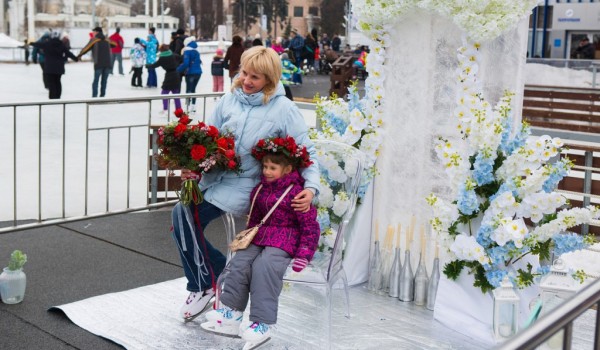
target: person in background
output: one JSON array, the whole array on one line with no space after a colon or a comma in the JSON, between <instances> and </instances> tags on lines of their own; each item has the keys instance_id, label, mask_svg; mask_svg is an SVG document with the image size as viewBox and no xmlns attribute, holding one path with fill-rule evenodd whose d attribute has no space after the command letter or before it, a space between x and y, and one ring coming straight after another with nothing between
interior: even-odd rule
<instances>
[{"instance_id":1,"label":"person in background","mask_svg":"<svg viewBox=\"0 0 600 350\"><path fill-rule=\"evenodd\" d=\"M331 47L331 41L328 36L327 33L323 33L320 41L321 45L321 47L324 47L326 45L329 47Z\"/></svg>"},{"instance_id":2,"label":"person in background","mask_svg":"<svg viewBox=\"0 0 600 350\"><path fill-rule=\"evenodd\" d=\"M287 98L293 101L293 96L291 91L290 86L294 84L293 77L299 70L289 59L288 53L284 53L279 57L281 57L282 69L282 74L281 81L283 85L285 90L285 94Z\"/></svg>"},{"instance_id":3,"label":"person in background","mask_svg":"<svg viewBox=\"0 0 600 350\"><path fill-rule=\"evenodd\" d=\"M181 75L177 70L178 66L174 55L167 44L161 44L159 48L159 59L153 64L149 65L149 68L154 68L161 67L166 71L164 78L161 88L162 88L161 94L166 95L170 93L175 94L179 94L181 89ZM169 105L169 99L163 99L163 114L167 113ZM181 108L180 98L175 98L175 108L177 109Z\"/></svg>"},{"instance_id":4,"label":"person in background","mask_svg":"<svg viewBox=\"0 0 600 350\"><path fill-rule=\"evenodd\" d=\"M315 52L318 46L317 42L310 32L306 37L304 44L304 49L303 53L304 55L304 59L306 59L307 63L305 68L301 66L300 69L305 69L307 74L310 70L314 70Z\"/></svg>"},{"instance_id":5,"label":"person in background","mask_svg":"<svg viewBox=\"0 0 600 350\"><path fill-rule=\"evenodd\" d=\"M581 40L580 40L579 44L575 51L575 58L582 59L587 59L589 60L594 59L595 55L595 50L594 45L590 43L588 37L586 36Z\"/></svg>"},{"instance_id":6,"label":"person in background","mask_svg":"<svg viewBox=\"0 0 600 350\"><path fill-rule=\"evenodd\" d=\"M281 37L277 37L275 41L276 42L272 44L271 48L275 51L280 55L284 52L284 49L282 45L282 39Z\"/></svg>"},{"instance_id":7,"label":"person in background","mask_svg":"<svg viewBox=\"0 0 600 350\"><path fill-rule=\"evenodd\" d=\"M34 64L40 63L39 64L41 68L42 72L43 82L45 89L49 89L46 73L45 75L44 71L45 55L43 49L39 49L40 45L37 46L32 44L34 47L32 51L32 60ZM50 39L50 31L43 33L42 37L35 42L36 43L40 44Z\"/></svg>"},{"instance_id":8,"label":"person in background","mask_svg":"<svg viewBox=\"0 0 600 350\"><path fill-rule=\"evenodd\" d=\"M29 58L30 54L29 47L28 39L24 39L24 45L19 47L24 49L24 53L25 61L26 65L29 65Z\"/></svg>"},{"instance_id":9,"label":"person in background","mask_svg":"<svg viewBox=\"0 0 600 350\"><path fill-rule=\"evenodd\" d=\"M61 40L67 49L67 50L71 50L71 47L69 35L65 32L64 32L62 36ZM69 62L68 61L68 57L65 57L65 63Z\"/></svg>"},{"instance_id":10,"label":"person in background","mask_svg":"<svg viewBox=\"0 0 600 350\"><path fill-rule=\"evenodd\" d=\"M61 41L59 32L52 32L50 39L46 41L33 43L33 46L45 51L45 57L44 72L47 76L49 95L49 99L60 99L62 92L61 76L65 73L65 58L68 57L75 61L79 60L72 52L67 49L62 41Z\"/></svg>"},{"instance_id":11,"label":"person in background","mask_svg":"<svg viewBox=\"0 0 600 350\"><path fill-rule=\"evenodd\" d=\"M156 71L154 68L149 68L155 63L157 59L158 41L155 36L155 28L151 27L148 32L147 41L140 39L140 43L145 47L146 53L146 65L148 72L147 85L146 83L147 88L154 88L158 86Z\"/></svg>"},{"instance_id":12,"label":"person in background","mask_svg":"<svg viewBox=\"0 0 600 350\"><path fill-rule=\"evenodd\" d=\"M338 34L336 32L331 42L331 48L336 52L340 52L341 44L341 40Z\"/></svg>"},{"instance_id":13,"label":"person in background","mask_svg":"<svg viewBox=\"0 0 600 350\"><path fill-rule=\"evenodd\" d=\"M109 75L111 67L111 55L110 50L115 44L109 41L104 35L101 27L97 27L92 30L96 34L81 51L77 57L79 60L85 54L91 50L94 64L94 79L92 85L92 97L98 97L98 84L100 80L100 97L104 97L106 93L108 75Z\"/></svg>"},{"instance_id":14,"label":"person in background","mask_svg":"<svg viewBox=\"0 0 600 350\"><path fill-rule=\"evenodd\" d=\"M183 59L181 64L177 67L177 71L181 74L185 74L186 89L185 93L195 93L197 85L202 75L202 69L201 67L202 63L200 55L197 49L198 47L195 36L185 37L183 42L185 46L183 49ZM190 113L195 113L196 109L196 97L186 98L186 110ZM173 56L177 59L177 55Z\"/></svg>"},{"instance_id":15,"label":"person in background","mask_svg":"<svg viewBox=\"0 0 600 350\"><path fill-rule=\"evenodd\" d=\"M252 46L263 46L263 43L260 34L257 33L255 36L254 40L252 42Z\"/></svg>"},{"instance_id":16,"label":"person in background","mask_svg":"<svg viewBox=\"0 0 600 350\"><path fill-rule=\"evenodd\" d=\"M185 41L188 36L185 35L185 31L183 29L179 28L176 32L176 36L174 40L174 45L173 43L174 49L172 49L172 51L175 56L176 60L178 64L181 64L183 60L182 55L183 55L183 51L186 46ZM195 42L195 38L194 36L194 40Z\"/></svg>"},{"instance_id":17,"label":"person in background","mask_svg":"<svg viewBox=\"0 0 600 350\"><path fill-rule=\"evenodd\" d=\"M131 81L131 86L137 88L143 88L142 77L143 72L143 68L146 62L146 53L144 47L142 46L139 38L134 38L134 44L130 51L130 60L132 68L133 74Z\"/></svg>"},{"instance_id":18,"label":"person in background","mask_svg":"<svg viewBox=\"0 0 600 350\"><path fill-rule=\"evenodd\" d=\"M223 50L218 48L211 64L211 72L213 79L213 92L224 92L224 78L223 55Z\"/></svg>"},{"instance_id":19,"label":"person in background","mask_svg":"<svg viewBox=\"0 0 600 350\"><path fill-rule=\"evenodd\" d=\"M114 33L108 38L115 43L115 46L111 48L111 68L110 73L112 76L114 70L115 59L118 63L118 69L120 75L124 76L124 73L122 59L122 51L124 47L124 41L120 33L120 28L116 27L115 33Z\"/></svg>"},{"instance_id":20,"label":"person in background","mask_svg":"<svg viewBox=\"0 0 600 350\"><path fill-rule=\"evenodd\" d=\"M232 44L227 50L224 59L224 67L229 70L229 77L233 82L233 79L239 71L241 57L245 49L242 44L242 39L240 36L236 35L232 39Z\"/></svg>"},{"instance_id":21,"label":"person in background","mask_svg":"<svg viewBox=\"0 0 600 350\"><path fill-rule=\"evenodd\" d=\"M302 69L302 64L304 57L305 40L302 36L298 34L298 30L294 28L292 31L292 35L293 37L290 43L289 47L293 52L295 59L296 59L295 64L298 68Z\"/></svg>"}]
</instances>

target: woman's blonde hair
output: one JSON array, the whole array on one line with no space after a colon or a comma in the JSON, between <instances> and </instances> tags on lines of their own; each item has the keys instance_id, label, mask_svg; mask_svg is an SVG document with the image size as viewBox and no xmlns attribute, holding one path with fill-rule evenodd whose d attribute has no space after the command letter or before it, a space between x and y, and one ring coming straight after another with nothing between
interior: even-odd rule
<instances>
[{"instance_id":1,"label":"woman's blonde hair","mask_svg":"<svg viewBox=\"0 0 600 350\"><path fill-rule=\"evenodd\" d=\"M240 71L243 70L251 70L259 74L264 74L266 79L266 83L262 91L264 95L263 101L264 105L268 102L270 97L276 93L282 72L281 61L277 53L270 48L267 48L263 46L256 46L249 49L245 50L241 57ZM232 91L237 88L241 87L242 84L239 78L234 81L232 87Z\"/></svg>"}]
</instances>

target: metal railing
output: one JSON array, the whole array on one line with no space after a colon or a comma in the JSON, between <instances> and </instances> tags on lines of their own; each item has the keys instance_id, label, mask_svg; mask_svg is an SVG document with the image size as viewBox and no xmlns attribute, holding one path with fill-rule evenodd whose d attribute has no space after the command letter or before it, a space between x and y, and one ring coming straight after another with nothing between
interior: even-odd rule
<instances>
[{"instance_id":1,"label":"metal railing","mask_svg":"<svg viewBox=\"0 0 600 350\"><path fill-rule=\"evenodd\" d=\"M160 114L158 105L165 97L169 99L196 97L197 111L192 119L203 120L223 93L204 94L193 94L161 95L137 97L39 101L33 102L0 103L0 147L3 151L0 155L0 195L4 196L0 204L0 234L92 218L163 207L173 205L174 201L157 203L156 180L158 176L166 176L151 166L153 126L166 124L172 120L172 113ZM314 117L315 105L298 102L298 106L306 118Z\"/></svg>"},{"instance_id":2,"label":"metal railing","mask_svg":"<svg viewBox=\"0 0 600 350\"><path fill-rule=\"evenodd\" d=\"M499 346L497 350L529 350L534 349L539 346L559 332L563 331L562 345L562 349L569 350L572 348L573 335L573 323L577 318L592 307L596 305L596 310L600 307L600 280L595 281L576 294L572 298L561 304L547 314L543 316L529 327L519 332L515 336ZM596 311L595 324L594 341L594 345L593 349L600 350L600 314Z\"/></svg>"}]
</instances>

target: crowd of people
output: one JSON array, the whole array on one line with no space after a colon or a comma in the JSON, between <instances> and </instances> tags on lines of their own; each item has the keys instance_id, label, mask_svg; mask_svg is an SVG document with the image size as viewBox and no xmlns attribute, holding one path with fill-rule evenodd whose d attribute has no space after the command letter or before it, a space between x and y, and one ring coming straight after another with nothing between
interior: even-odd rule
<instances>
[{"instance_id":1,"label":"crowd of people","mask_svg":"<svg viewBox=\"0 0 600 350\"><path fill-rule=\"evenodd\" d=\"M165 73L161 86L161 94L195 93L203 72L203 63L198 50L197 39L193 36L188 36L182 28L172 32L169 43L160 43L155 34L155 28L149 28L146 37L138 37L128 45L121 35L121 30L117 27L109 37L100 26L91 31L89 41L73 60L78 61L89 52L94 65L92 88L92 97L105 97L109 76L114 75L115 65L120 76L125 76L123 53L124 47L129 46L129 61L132 88L158 88L157 68L163 69ZM340 36L335 33L331 39L325 32L319 35L315 29L303 36L293 27L289 36L273 38L267 36L264 40L259 34L245 39L238 35L233 37L231 46L224 51L220 47L216 52L210 65L210 71L213 81L213 92L222 92L224 87L224 78L226 70L232 83L238 73L243 52L254 46L269 47L279 55L282 68L281 80L287 97L293 99L291 86L302 85L302 75L314 73L330 73L332 66L342 52L342 42ZM61 86L60 77L65 74L64 65L71 54L68 37L57 32L49 31L33 44L32 59L34 63L39 63L42 69L44 85L49 91L49 97L54 100L61 97ZM366 48L362 48L356 53L355 69L363 69L366 62ZM195 98L190 98L185 101L185 110L192 113L196 110ZM170 101L164 98L162 114L167 113ZM58 46L57 37L63 44L53 51L49 47L49 41ZM175 97L174 102L176 109L182 104ZM353 51L347 45L343 51ZM46 56L52 56L47 66ZM24 48L28 50L29 44L25 42ZM144 68L146 72L146 80L144 84ZM185 90L181 89L185 82Z\"/></svg>"}]
</instances>

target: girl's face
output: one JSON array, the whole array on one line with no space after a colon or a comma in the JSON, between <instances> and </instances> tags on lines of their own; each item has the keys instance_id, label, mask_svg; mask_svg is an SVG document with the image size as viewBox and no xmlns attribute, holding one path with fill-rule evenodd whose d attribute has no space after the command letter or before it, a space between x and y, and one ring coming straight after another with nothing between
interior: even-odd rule
<instances>
[{"instance_id":1,"label":"girl's face","mask_svg":"<svg viewBox=\"0 0 600 350\"><path fill-rule=\"evenodd\" d=\"M293 170L291 165L284 166L284 165L274 163L267 159L262 162L263 168L263 175L268 183L276 180L289 173Z\"/></svg>"},{"instance_id":2,"label":"girl's face","mask_svg":"<svg viewBox=\"0 0 600 350\"><path fill-rule=\"evenodd\" d=\"M249 94L253 94L261 91L267 83L267 80L265 75L254 71L250 69L246 69L242 68L239 75L238 79L240 80L242 88L244 93Z\"/></svg>"}]
</instances>

